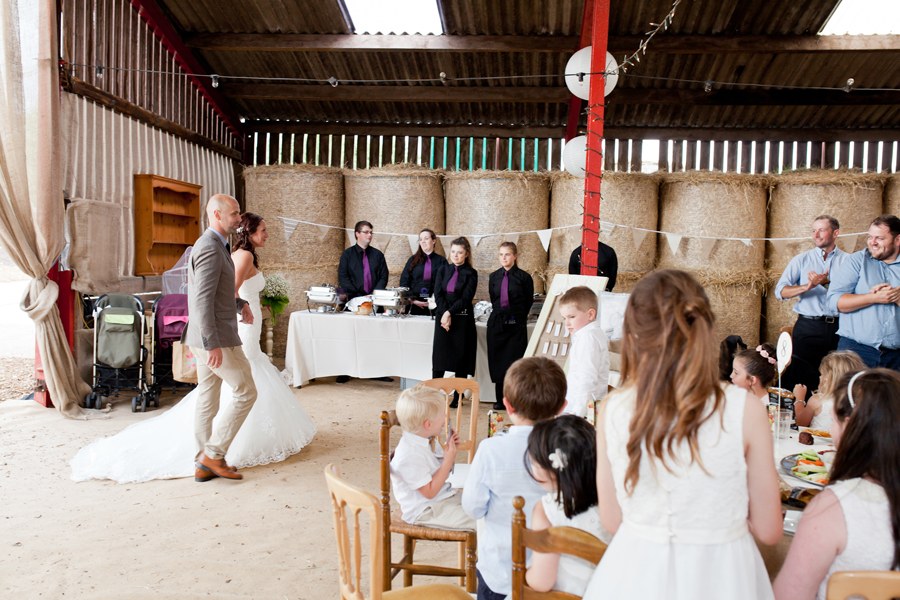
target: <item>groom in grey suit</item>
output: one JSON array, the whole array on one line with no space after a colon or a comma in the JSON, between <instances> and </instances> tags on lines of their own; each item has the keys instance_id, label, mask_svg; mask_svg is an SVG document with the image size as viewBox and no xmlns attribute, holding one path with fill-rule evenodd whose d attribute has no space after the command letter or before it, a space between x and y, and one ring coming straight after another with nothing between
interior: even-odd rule
<instances>
[{"instance_id":1,"label":"groom in grey suit","mask_svg":"<svg viewBox=\"0 0 900 600\"><path fill-rule=\"evenodd\" d=\"M224 458L232 441L249 413L258 395L250 365L242 349L237 327L237 312L241 313L243 323L252 324L253 316L247 301L235 296L235 272L227 239L240 221L240 208L235 198L221 194L210 197L207 206L209 227L193 246L188 267L188 296L189 320L182 336L182 343L189 345L197 357L198 393L195 421L195 435L198 452L195 465L195 481L207 481L215 477L242 479L242 475L226 464ZM212 427L219 408L221 384L224 380L233 390L233 401L223 412L222 418L214 432Z\"/></svg>"}]
</instances>

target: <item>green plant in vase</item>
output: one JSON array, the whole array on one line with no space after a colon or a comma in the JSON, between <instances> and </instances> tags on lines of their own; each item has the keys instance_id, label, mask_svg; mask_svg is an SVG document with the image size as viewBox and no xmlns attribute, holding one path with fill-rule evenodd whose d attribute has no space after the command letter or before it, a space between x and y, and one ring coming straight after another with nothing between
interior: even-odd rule
<instances>
[{"instance_id":1,"label":"green plant in vase","mask_svg":"<svg viewBox=\"0 0 900 600\"><path fill-rule=\"evenodd\" d=\"M265 277L265 285L262 291L261 304L270 308L272 326L276 325L276 316L283 313L286 306L289 302L289 297L291 290L291 285L281 273L273 273Z\"/></svg>"}]
</instances>

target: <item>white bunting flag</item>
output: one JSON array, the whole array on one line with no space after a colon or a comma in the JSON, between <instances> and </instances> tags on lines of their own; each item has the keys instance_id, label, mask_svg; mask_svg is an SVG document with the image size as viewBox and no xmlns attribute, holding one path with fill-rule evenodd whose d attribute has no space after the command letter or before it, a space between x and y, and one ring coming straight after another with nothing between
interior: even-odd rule
<instances>
[{"instance_id":1,"label":"white bunting flag","mask_svg":"<svg viewBox=\"0 0 900 600\"><path fill-rule=\"evenodd\" d=\"M517 233L513 234L502 234L503 240L506 241L512 242L514 244L518 244L519 234Z\"/></svg>"},{"instance_id":2,"label":"white bunting flag","mask_svg":"<svg viewBox=\"0 0 900 600\"><path fill-rule=\"evenodd\" d=\"M612 234L616 227L616 225L609 223L601 222L600 227L601 233L608 237Z\"/></svg>"},{"instance_id":3,"label":"white bunting flag","mask_svg":"<svg viewBox=\"0 0 900 600\"><path fill-rule=\"evenodd\" d=\"M323 226L319 225L321 226L317 226L318 241L323 242L328 233L330 228Z\"/></svg>"},{"instance_id":4,"label":"white bunting flag","mask_svg":"<svg viewBox=\"0 0 900 600\"><path fill-rule=\"evenodd\" d=\"M452 240L458 236L446 235L437 235L438 239L440 240L443 247L445 254L449 253Z\"/></svg>"},{"instance_id":5,"label":"white bunting flag","mask_svg":"<svg viewBox=\"0 0 900 600\"><path fill-rule=\"evenodd\" d=\"M744 243L746 245L752 247L753 245L752 240L750 239L741 239L740 241Z\"/></svg>"},{"instance_id":6,"label":"white bunting flag","mask_svg":"<svg viewBox=\"0 0 900 600\"><path fill-rule=\"evenodd\" d=\"M790 241L783 239L773 239L769 240L773 247L774 251L776 255L782 255L785 251Z\"/></svg>"},{"instance_id":7,"label":"white bunting flag","mask_svg":"<svg viewBox=\"0 0 900 600\"><path fill-rule=\"evenodd\" d=\"M374 233L372 241L372 245L384 253L387 249L387 248L390 243L393 236L391 234L383 233Z\"/></svg>"},{"instance_id":8,"label":"white bunting flag","mask_svg":"<svg viewBox=\"0 0 900 600\"><path fill-rule=\"evenodd\" d=\"M862 250L866 248L868 239L868 233L862 233L857 236L857 241L855 246L854 251Z\"/></svg>"},{"instance_id":9,"label":"white bunting flag","mask_svg":"<svg viewBox=\"0 0 900 600\"><path fill-rule=\"evenodd\" d=\"M419 235L407 235L408 243L409 241L410 250L412 254L416 253L419 247Z\"/></svg>"},{"instance_id":10,"label":"white bunting flag","mask_svg":"<svg viewBox=\"0 0 900 600\"><path fill-rule=\"evenodd\" d=\"M346 229L347 236L349 240L351 246L355 244L356 242L355 233L353 229Z\"/></svg>"},{"instance_id":11,"label":"white bunting flag","mask_svg":"<svg viewBox=\"0 0 900 600\"><path fill-rule=\"evenodd\" d=\"M472 247L475 248L477 247L481 240L489 236L479 235L477 236L472 236Z\"/></svg>"},{"instance_id":12,"label":"white bunting flag","mask_svg":"<svg viewBox=\"0 0 900 600\"><path fill-rule=\"evenodd\" d=\"M669 233L665 233L669 246L673 254L677 254L677 251L683 236L679 234Z\"/></svg>"},{"instance_id":13,"label":"white bunting flag","mask_svg":"<svg viewBox=\"0 0 900 600\"><path fill-rule=\"evenodd\" d=\"M288 219L280 217L284 224L284 228L285 238L289 241L297 226L298 221L292 219Z\"/></svg>"},{"instance_id":14,"label":"white bunting flag","mask_svg":"<svg viewBox=\"0 0 900 600\"><path fill-rule=\"evenodd\" d=\"M717 241L715 238L700 238L701 248L701 255L704 260L708 258L711 252Z\"/></svg>"},{"instance_id":15,"label":"white bunting flag","mask_svg":"<svg viewBox=\"0 0 900 600\"><path fill-rule=\"evenodd\" d=\"M644 230L638 229L632 229L633 239L636 251L641 245L649 232Z\"/></svg>"},{"instance_id":16,"label":"white bunting flag","mask_svg":"<svg viewBox=\"0 0 900 600\"><path fill-rule=\"evenodd\" d=\"M548 251L553 231L552 229L548 229L544 230L540 230L536 232L540 240L545 251Z\"/></svg>"}]
</instances>

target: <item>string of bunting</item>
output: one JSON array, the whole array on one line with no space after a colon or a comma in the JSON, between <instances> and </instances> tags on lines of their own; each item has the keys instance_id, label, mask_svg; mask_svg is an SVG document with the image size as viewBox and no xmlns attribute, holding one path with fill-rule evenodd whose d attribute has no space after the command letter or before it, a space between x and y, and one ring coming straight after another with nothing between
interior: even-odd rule
<instances>
[{"instance_id":1,"label":"string of bunting","mask_svg":"<svg viewBox=\"0 0 900 600\"><path fill-rule=\"evenodd\" d=\"M692 238L701 240L701 250L704 258L708 257L716 243L720 241L738 241L752 247L754 242L770 242L777 252L781 252L791 243L810 240L809 236L782 238L741 238L721 236L690 235L649 229L606 222L591 216L591 222L598 223L598 234L602 234L608 238L618 228L628 229L632 231L632 238L635 248L639 248L648 234L652 233L665 236L670 249L676 255L683 238ZM437 235L446 249L454 238L465 236L470 239L473 247L477 247L482 238L497 236L516 244L520 235L532 233L537 234L545 251L549 250L550 241L554 232L576 228L582 229L580 224L535 230L481 234ZM330 229L345 231L351 244L356 242L353 229L322 224L279 216L284 225L285 237L289 241L299 223L318 228L318 237L321 242ZM383 232L376 231L373 236L372 245L384 251L394 237L406 237L412 254L418 247L418 234ZM846 246L852 239L852 247L847 251L853 251L867 232L859 232L839 235Z\"/></svg>"}]
</instances>

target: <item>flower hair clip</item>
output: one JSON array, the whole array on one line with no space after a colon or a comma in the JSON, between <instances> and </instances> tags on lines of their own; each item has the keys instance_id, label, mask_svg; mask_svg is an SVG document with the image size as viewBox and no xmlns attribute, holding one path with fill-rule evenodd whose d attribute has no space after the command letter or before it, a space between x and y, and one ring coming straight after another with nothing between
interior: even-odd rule
<instances>
[{"instance_id":1,"label":"flower hair clip","mask_svg":"<svg viewBox=\"0 0 900 600\"><path fill-rule=\"evenodd\" d=\"M762 344L755 349L763 358L767 359L769 363L773 365L777 363L776 359L770 356L767 351L763 349Z\"/></svg>"},{"instance_id":2,"label":"flower hair clip","mask_svg":"<svg viewBox=\"0 0 900 600\"><path fill-rule=\"evenodd\" d=\"M554 452L549 455L549 458L551 465L555 470L560 471L564 469L567 465L568 460L567 456L561 449L557 448Z\"/></svg>"},{"instance_id":3,"label":"flower hair clip","mask_svg":"<svg viewBox=\"0 0 900 600\"><path fill-rule=\"evenodd\" d=\"M242 226L240 226L236 228L236 232L238 233L242 233L243 232L245 228Z\"/></svg>"}]
</instances>

